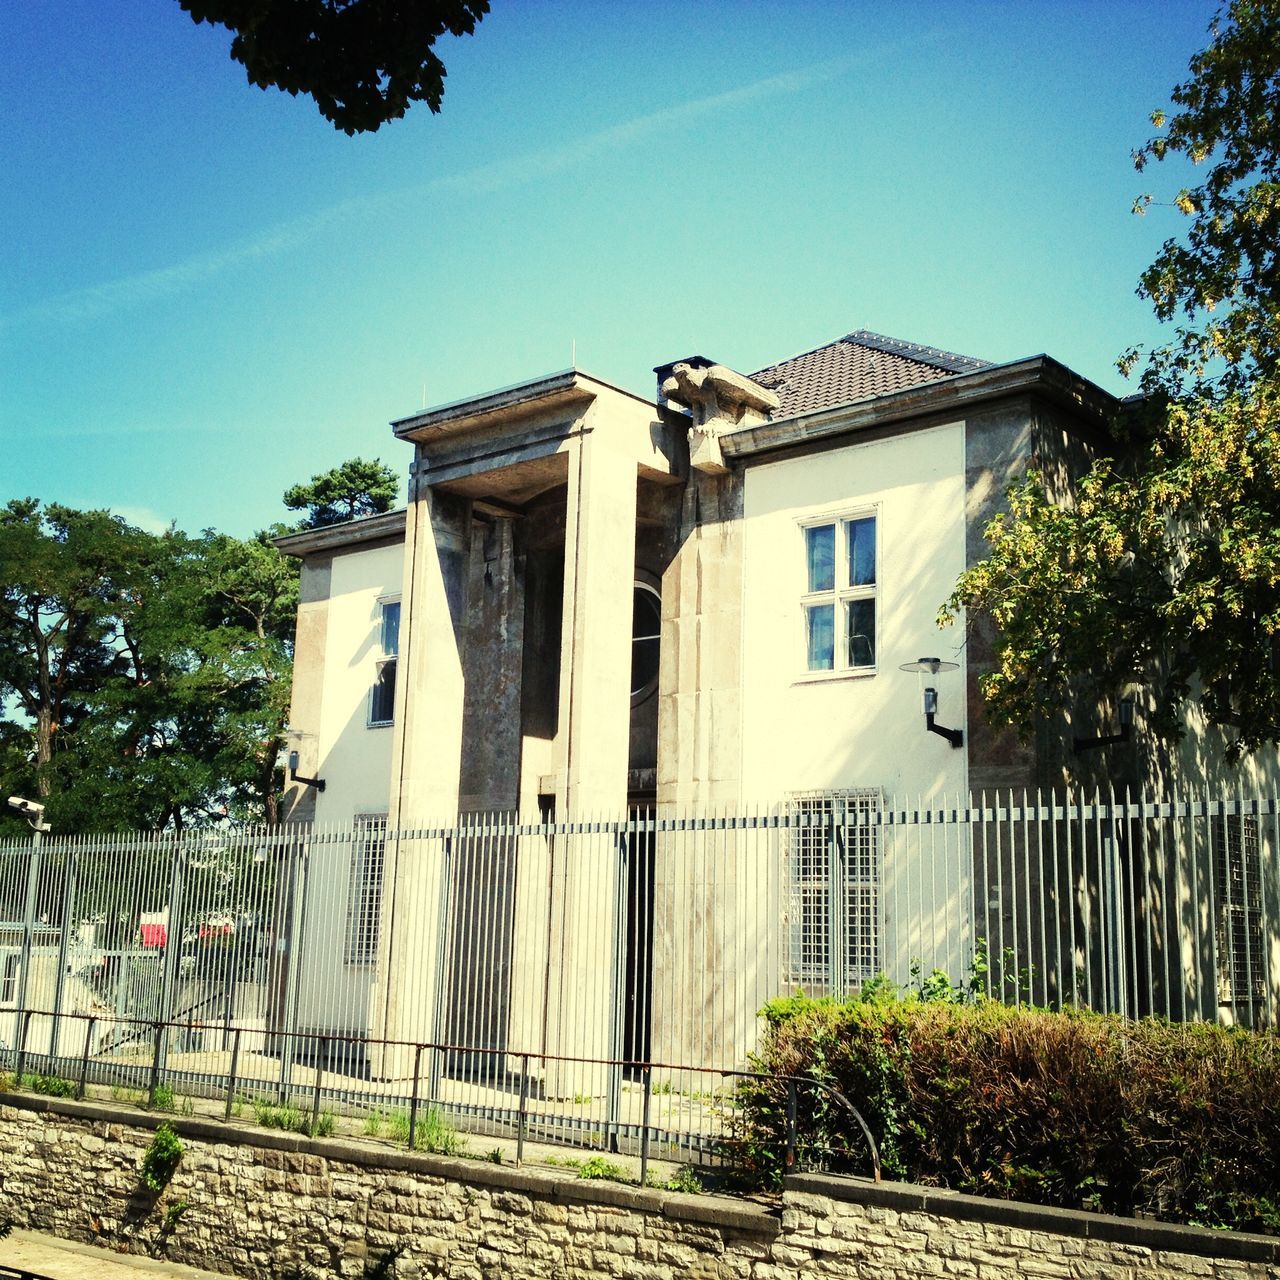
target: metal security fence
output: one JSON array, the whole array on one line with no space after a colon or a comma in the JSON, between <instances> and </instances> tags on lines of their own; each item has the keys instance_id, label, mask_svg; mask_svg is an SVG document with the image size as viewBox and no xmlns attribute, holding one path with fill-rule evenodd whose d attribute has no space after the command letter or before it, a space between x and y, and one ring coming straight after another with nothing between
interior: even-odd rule
<instances>
[{"instance_id":1,"label":"metal security fence","mask_svg":"<svg viewBox=\"0 0 1280 1280\"><path fill-rule=\"evenodd\" d=\"M845 996L876 980L935 994L944 986L1011 1002L1274 1027L1280 1003L1280 810L1275 799L992 796L912 803L866 790L792 795L756 813L686 814L640 810L617 820L536 823L501 814L391 830L375 815L338 830L306 826L218 829L178 836L51 838L0 844L0 1056L7 1066L84 1062L88 1079L136 1084L151 1071L195 1089L223 1090L233 1077L248 1094L286 1098L323 1086L325 1097L378 1114L417 1098L470 1130L508 1132L516 1115L544 1140L620 1145L649 1130L680 1149L711 1150L733 1119L731 1072L749 1068L765 1002L788 993Z\"/></svg>"}]
</instances>

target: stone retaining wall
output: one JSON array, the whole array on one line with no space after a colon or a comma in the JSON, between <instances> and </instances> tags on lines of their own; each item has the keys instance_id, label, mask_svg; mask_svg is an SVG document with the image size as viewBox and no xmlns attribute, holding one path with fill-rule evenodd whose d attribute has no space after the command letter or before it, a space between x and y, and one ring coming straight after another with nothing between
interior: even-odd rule
<instances>
[{"instance_id":1,"label":"stone retaining wall","mask_svg":"<svg viewBox=\"0 0 1280 1280\"><path fill-rule=\"evenodd\" d=\"M143 1154L162 1117L118 1107L8 1094L0 1096L0 1219L130 1252L147 1252L251 1280L309 1280L313 1277L441 1277L469 1280L514 1276L564 1278L619 1276L666 1280L788 1280L827 1275L893 1280L942 1277L1143 1280L1280 1280L1280 1240L989 1201L920 1187L811 1176L794 1177L777 1205L713 1196L688 1196L478 1162L395 1151L375 1144L313 1139L195 1118L168 1118L187 1148L173 1180L159 1198L146 1192L138 1176Z\"/></svg>"}]
</instances>

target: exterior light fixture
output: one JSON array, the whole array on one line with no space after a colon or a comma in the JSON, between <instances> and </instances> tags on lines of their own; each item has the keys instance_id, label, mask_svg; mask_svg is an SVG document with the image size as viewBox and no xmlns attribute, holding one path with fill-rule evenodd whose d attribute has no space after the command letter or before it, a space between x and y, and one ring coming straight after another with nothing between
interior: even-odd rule
<instances>
[{"instance_id":1,"label":"exterior light fixture","mask_svg":"<svg viewBox=\"0 0 1280 1280\"><path fill-rule=\"evenodd\" d=\"M320 793L325 790L326 785L325 780L300 776L296 772L299 762L299 751L291 750L288 755L288 761L289 777L291 781L316 788Z\"/></svg>"},{"instance_id":2,"label":"exterior light fixture","mask_svg":"<svg viewBox=\"0 0 1280 1280\"><path fill-rule=\"evenodd\" d=\"M1134 699L1130 697L1121 697L1117 704L1119 728L1118 733L1087 738L1073 737L1073 749L1076 755L1099 747L1128 742L1131 737L1134 713Z\"/></svg>"},{"instance_id":3,"label":"exterior light fixture","mask_svg":"<svg viewBox=\"0 0 1280 1280\"><path fill-rule=\"evenodd\" d=\"M938 706L938 697L936 688L931 685L923 686L923 709L927 731L946 738L954 749L963 746L963 731L959 729L950 729L937 724L935 720ZM899 669L909 672L915 672L920 675L922 686L925 675L933 676L942 671L958 670L958 664L933 657L923 657L914 662L902 664Z\"/></svg>"}]
</instances>

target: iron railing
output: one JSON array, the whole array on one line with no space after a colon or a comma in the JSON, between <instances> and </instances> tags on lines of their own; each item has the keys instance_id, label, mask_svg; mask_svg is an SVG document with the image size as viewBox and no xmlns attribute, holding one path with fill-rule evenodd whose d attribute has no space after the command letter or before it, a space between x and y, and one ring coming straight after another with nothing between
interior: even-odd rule
<instances>
[{"instance_id":1,"label":"iron railing","mask_svg":"<svg viewBox=\"0 0 1280 1280\"><path fill-rule=\"evenodd\" d=\"M517 1110L522 1091L582 1142L638 1130L646 1079L662 1131L687 1146L710 1143L723 1127L723 1099L706 1083L713 1073L749 1070L766 1002L784 994L849 995L871 980L931 990L950 984L1010 1002L1275 1027L1280 1006L1280 805L1274 798L993 795L910 802L863 791L803 794L751 813L633 812L618 820L538 822L497 814L389 830L376 818L345 827L224 828L174 835L74 837L0 843L0 1052L12 1063L22 1034L29 1052L102 1064L150 1059L155 1024L164 1078L222 1080L236 1071L290 1090L319 1070L331 1089L409 1097L419 1044L422 1095L477 1127Z\"/></svg>"},{"instance_id":2,"label":"iron railing","mask_svg":"<svg viewBox=\"0 0 1280 1280\"><path fill-rule=\"evenodd\" d=\"M140 1032L127 1042L148 1044L147 1055L92 1054L100 1022L119 1023L120 1019L28 1009L21 1016L17 1048L2 1055L14 1072L7 1086L84 1100L93 1089L131 1100L149 1109L218 1115L227 1123L248 1108L278 1126L286 1108L295 1131L313 1135L338 1132L338 1125L380 1137L381 1121L401 1117L401 1138L409 1150L423 1149L424 1117L432 1116L435 1135L461 1130L514 1139L514 1164L523 1164L527 1144L583 1145L583 1099L536 1098L531 1086L548 1075L548 1069L572 1063L604 1068L623 1066L637 1069L639 1098L627 1115L590 1134L586 1145L616 1153L639 1155L639 1183L646 1186L650 1160L696 1158L703 1166L735 1165L748 1140L738 1089L747 1082L772 1094L786 1117L776 1137L780 1167L790 1172L805 1163L822 1164L827 1152L802 1144L798 1115L805 1095L829 1097L852 1118L866 1142L868 1170L878 1182L881 1177L879 1150L869 1126L857 1108L830 1082L810 1076L685 1067L672 1064L596 1062L524 1052L513 1055L519 1064L514 1106L495 1105L480 1109L427 1093L429 1074L422 1065L433 1056L458 1052L463 1046L322 1036L311 1067L298 1068L306 1053L289 1054L290 1072L268 1078L245 1068L242 1028L234 1029L229 1060L202 1071L175 1068L166 1050L172 1039L191 1033L191 1022L127 1020ZM413 1063L406 1094L392 1082L359 1081L326 1069L327 1049L336 1044L363 1051L403 1051ZM715 1090L714 1124L704 1124L696 1135L680 1124L664 1090L655 1094L655 1073L673 1071L708 1077ZM36 1018L51 1018L82 1045L78 1058L32 1051L27 1044L31 1022ZM753 1149L770 1138L768 1129L758 1124L748 1130Z\"/></svg>"}]
</instances>

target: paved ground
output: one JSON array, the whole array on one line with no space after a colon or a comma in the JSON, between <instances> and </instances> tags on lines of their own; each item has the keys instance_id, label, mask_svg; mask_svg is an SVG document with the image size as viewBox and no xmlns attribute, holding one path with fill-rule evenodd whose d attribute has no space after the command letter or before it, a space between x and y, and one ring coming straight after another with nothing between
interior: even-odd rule
<instances>
[{"instance_id":1,"label":"paved ground","mask_svg":"<svg viewBox=\"0 0 1280 1280\"><path fill-rule=\"evenodd\" d=\"M114 1253L104 1248L65 1241L44 1233L15 1229L8 1237L0 1241L0 1278L7 1275L6 1268L19 1273L25 1272L39 1280L228 1280L225 1276L163 1261Z\"/></svg>"}]
</instances>

